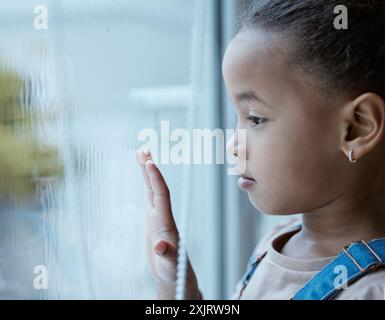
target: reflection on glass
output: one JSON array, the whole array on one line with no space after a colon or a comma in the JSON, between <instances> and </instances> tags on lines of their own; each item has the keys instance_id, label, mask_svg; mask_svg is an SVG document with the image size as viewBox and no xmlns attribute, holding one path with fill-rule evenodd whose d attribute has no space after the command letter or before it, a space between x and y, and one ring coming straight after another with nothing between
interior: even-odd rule
<instances>
[{"instance_id":1,"label":"reflection on glass","mask_svg":"<svg viewBox=\"0 0 385 320\"><path fill-rule=\"evenodd\" d=\"M0 65L0 134L1 138L0 143L0 201L4 202L11 201L22 201L30 199L36 194L39 183L43 183L44 179L57 177L62 174L62 166L55 148L43 145L38 139L36 127L39 121L44 121L44 114L39 115L27 106L23 106L23 102L31 101L25 82L18 73Z\"/></svg>"}]
</instances>

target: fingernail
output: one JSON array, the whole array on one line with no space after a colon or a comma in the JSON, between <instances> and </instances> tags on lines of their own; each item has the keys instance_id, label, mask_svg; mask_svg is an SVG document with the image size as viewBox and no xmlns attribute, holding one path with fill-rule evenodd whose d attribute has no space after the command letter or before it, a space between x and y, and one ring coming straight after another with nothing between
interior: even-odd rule
<instances>
[{"instance_id":1,"label":"fingernail","mask_svg":"<svg viewBox=\"0 0 385 320\"><path fill-rule=\"evenodd\" d=\"M138 149L137 152L138 155L142 153L146 156L148 157L150 153L149 149Z\"/></svg>"}]
</instances>

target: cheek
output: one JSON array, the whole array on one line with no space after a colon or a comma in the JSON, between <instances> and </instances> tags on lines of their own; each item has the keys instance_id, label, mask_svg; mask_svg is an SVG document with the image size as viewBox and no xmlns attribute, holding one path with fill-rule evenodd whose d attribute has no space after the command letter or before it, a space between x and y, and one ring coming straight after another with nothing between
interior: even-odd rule
<instances>
[{"instance_id":1,"label":"cheek","mask_svg":"<svg viewBox=\"0 0 385 320\"><path fill-rule=\"evenodd\" d=\"M294 213L309 210L313 207L321 205L338 193L341 188L337 180L341 180L341 167L339 163L341 158L336 149L333 150L331 141L334 137L328 136L324 131L314 127L301 127L294 124L286 126L277 124L277 126L266 132L255 134L253 148L250 153L249 164L250 169L258 183L254 192L250 194L253 204L262 211L273 213Z\"/></svg>"}]
</instances>

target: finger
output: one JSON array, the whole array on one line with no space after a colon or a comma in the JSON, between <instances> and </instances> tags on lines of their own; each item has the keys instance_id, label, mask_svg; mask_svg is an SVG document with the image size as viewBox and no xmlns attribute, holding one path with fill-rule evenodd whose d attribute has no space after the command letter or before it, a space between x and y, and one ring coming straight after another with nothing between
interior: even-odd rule
<instances>
[{"instance_id":1,"label":"finger","mask_svg":"<svg viewBox=\"0 0 385 320\"><path fill-rule=\"evenodd\" d=\"M148 159L152 159L152 156L150 150L146 150L140 149L138 150L137 151L137 159L140 165L144 165L145 163Z\"/></svg>"},{"instance_id":2,"label":"finger","mask_svg":"<svg viewBox=\"0 0 385 320\"><path fill-rule=\"evenodd\" d=\"M162 175L159 170L155 165L152 160L148 160L145 165L146 170L149 178L154 195L154 206L157 213L163 214L168 218L173 220L172 215L170 197L169 190L167 185Z\"/></svg>"},{"instance_id":3,"label":"finger","mask_svg":"<svg viewBox=\"0 0 385 320\"><path fill-rule=\"evenodd\" d=\"M145 181L149 202L151 206L154 206L154 194L151 185L150 180L146 171L145 166L146 161L150 158L151 160L151 155L150 151L137 150L137 159L141 168L142 173Z\"/></svg>"}]
</instances>

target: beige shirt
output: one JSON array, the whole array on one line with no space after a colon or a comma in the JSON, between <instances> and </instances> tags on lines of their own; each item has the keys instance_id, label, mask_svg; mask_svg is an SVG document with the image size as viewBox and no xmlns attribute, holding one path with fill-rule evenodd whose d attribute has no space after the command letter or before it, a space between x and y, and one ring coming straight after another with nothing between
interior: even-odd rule
<instances>
[{"instance_id":1,"label":"beige shirt","mask_svg":"<svg viewBox=\"0 0 385 320\"><path fill-rule=\"evenodd\" d=\"M267 254L258 266L251 278L247 286L242 293L240 299L250 299L288 300L296 293L319 271L327 264L332 261L335 257L327 257L319 259L296 259L285 256L280 253L275 249L283 246L293 232L293 227L301 221L295 218L287 223L276 226L270 234L260 241L254 252L259 253L267 252ZM336 300L381 300L385 299L385 269L380 269L367 275L350 285L335 297ZM239 281L236 291L230 299L238 299L242 285Z\"/></svg>"}]
</instances>

